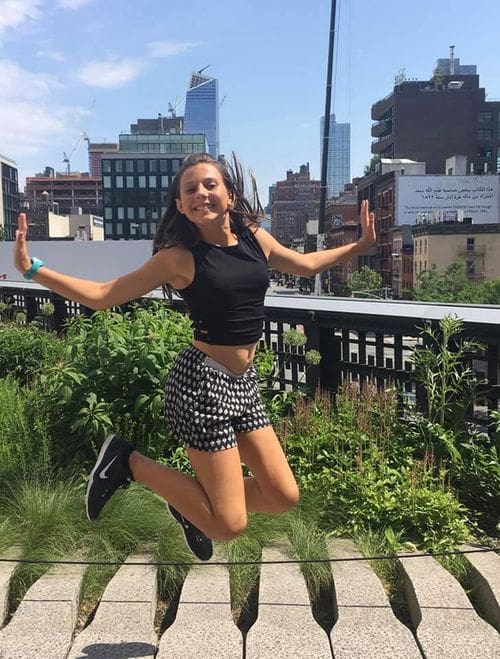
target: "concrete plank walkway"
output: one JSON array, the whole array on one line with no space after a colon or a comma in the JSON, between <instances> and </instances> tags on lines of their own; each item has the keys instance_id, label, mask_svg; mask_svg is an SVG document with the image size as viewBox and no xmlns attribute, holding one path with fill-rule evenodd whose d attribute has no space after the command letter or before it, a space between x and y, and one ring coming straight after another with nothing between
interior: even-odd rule
<instances>
[{"instance_id":1,"label":"concrete plank walkway","mask_svg":"<svg viewBox=\"0 0 500 659\"><path fill-rule=\"evenodd\" d=\"M426 659L498 659L500 655L500 638L495 629L479 617L458 581L431 556L421 558L401 558L400 563L404 572L406 598L417 637Z\"/></svg>"},{"instance_id":2,"label":"concrete plank walkway","mask_svg":"<svg viewBox=\"0 0 500 659\"><path fill-rule=\"evenodd\" d=\"M343 563L339 562L332 564L338 617L331 634L333 651L336 659L356 659L362 657L366 659L421 659L422 657L412 633L395 617L382 584L368 563L364 561ZM361 556L355 545L350 540L336 539L329 543L329 555L333 558L352 558Z\"/></svg>"},{"instance_id":3,"label":"concrete plank walkway","mask_svg":"<svg viewBox=\"0 0 500 659\"><path fill-rule=\"evenodd\" d=\"M8 606L9 584L17 565L16 563L2 562L0 564L0 629L4 623L7 612ZM0 556L3 558L8 558L17 559L21 558L21 550L17 548L12 548Z\"/></svg>"},{"instance_id":4,"label":"concrete plank walkway","mask_svg":"<svg viewBox=\"0 0 500 659\"><path fill-rule=\"evenodd\" d=\"M469 572L474 594L488 618L500 633L500 557L491 551L487 553L471 553L464 555L470 566ZM461 546L461 550L473 550L478 548L468 545Z\"/></svg>"},{"instance_id":5,"label":"concrete plank walkway","mask_svg":"<svg viewBox=\"0 0 500 659\"><path fill-rule=\"evenodd\" d=\"M105 590L93 620L76 638L67 659L125 659L129 657L140 657L146 659L154 659L157 648L157 636L153 628L157 599L157 572L154 566L127 565L127 563L152 561L152 557L147 555L131 555L111 580Z\"/></svg>"},{"instance_id":6,"label":"concrete plank walkway","mask_svg":"<svg viewBox=\"0 0 500 659\"><path fill-rule=\"evenodd\" d=\"M30 587L9 623L0 633L0 658L5 659L38 659L42 657L53 659L65 659L71 647L73 632L77 621L79 595L85 567L78 565L58 565L53 567Z\"/></svg>"},{"instance_id":7,"label":"concrete plank walkway","mask_svg":"<svg viewBox=\"0 0 500 659\"><path fill-rule=\"evenodd\" d=\"M313 617L305 581L297 564L287 564L283 565L261 565L259 594L258 619L248 632L246 642L246 659L289 659L293 657L304 659L332 659L330 644L327 634L316 622ZM263 561L277 560L289 560L289 557L276 548L264 548L262 556Z\"/></svg>"},{"instance_id":8,"label":"concrete plank walkway","mask_svg":"<svg viewBox=\"0 0 500 659\"><path fill-rule=\"evenodd\" d=\"M191 659L201 653L204 659L220 659L222 651L225 659L240 659L243 654L243 639L241 633L232 619L229 576L227 568L221 566L201 567L191 569L184 583L175 620L162 636L157 659ZM216 550L211 562L220 562L226 559Z\"/></svg>"},{"instance_id":9,"label":"concrete plank walkway","mask_svg":"<svg viewBox=\"0 0 500 659\"><path fill-rule=\"evenodd\" d=\"M365 561L333 563L335 624L330 638L313 618L305 581L297 564L261 565L257 619L244 639L232 619L229 576L226 566L194 565L184 583L175 620L159 640L153 626L157 605L157 573L154 565L138 566L127 563L152 561L148 554L129 557L108 584L92 621L80 634L72 638L77 612L77 605L84 566L56 566L31 587L10 621L0 631L0 659L128 659L133 657L167 659L184 659L201 656L211 659L240 659L244 655L249 659L332 659L332 649L336 659L419 659L422 654L428 659L491 659L500 657L500 637L494 628L479 617L459 583L431 557L399 559L405 576L407 601L410 607L415 636L395 618L381 583ZM488 553L470 555L491 592L497 593L498 555ZM333 558L360 556L350 541L333 540L328 547ZM265 548L262 560L289 560L278 548ZM12 574L14 563L0 563L3 591L8 592L7 573ZM221 559L217 552L212 562Z\"/></svg>"}]
</instances>

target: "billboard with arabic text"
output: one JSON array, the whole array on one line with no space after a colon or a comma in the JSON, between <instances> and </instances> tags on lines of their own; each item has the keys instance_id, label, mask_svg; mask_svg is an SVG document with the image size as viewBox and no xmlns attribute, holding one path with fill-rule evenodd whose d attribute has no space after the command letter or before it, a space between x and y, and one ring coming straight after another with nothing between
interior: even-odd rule
<instances>
[{"instance_id":1,"label":"billboard with arabic text","mask_svg":"<svg viewBox=\"0 0 500 659\"><path fill-rule=\"evenodd\" d=\"M396 178L396 216L395 220L398 225L413 225L425 222L461 221L465 218L471 218L473 224L500 222L500 176L495 175L473 176L457 176L435 175L415 176L398 174Z\"/></svg>"}]
</instances>

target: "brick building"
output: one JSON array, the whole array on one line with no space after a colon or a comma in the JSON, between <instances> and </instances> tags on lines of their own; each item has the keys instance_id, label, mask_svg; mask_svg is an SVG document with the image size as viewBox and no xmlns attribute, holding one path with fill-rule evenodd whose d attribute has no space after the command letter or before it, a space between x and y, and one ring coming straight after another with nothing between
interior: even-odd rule
<instances>
[{"instance_id":1,"label":"brick building","mask_svg":"<svg viewBox=\"0 0 500 659\"><path fill-rule=\"evenodd\" d=\"M271 205L272 233L281 243L289 244L296 239L302 239L305 234L307 221L317 221L319 208L321 182L310 178L309 163L300 166L299 172L295 173L291 170L287 171L286 179L276 182Z\"/></svg>"}]
</instances>

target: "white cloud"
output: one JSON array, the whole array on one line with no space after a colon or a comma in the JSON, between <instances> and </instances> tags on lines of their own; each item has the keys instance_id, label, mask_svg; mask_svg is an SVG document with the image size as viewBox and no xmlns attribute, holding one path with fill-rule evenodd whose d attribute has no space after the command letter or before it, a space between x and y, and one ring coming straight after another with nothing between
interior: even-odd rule
<instances>
[{"instance_id":1,"label":"white cloud","mask_svg":"<svg viewBox=\"0 0 500 659\"><path fill-rule=\"evenodd\" d=\"M53 76L33 73L8 60L0 60L0 77L3 89L0 98L0 125L9 127L2 134L2 151L19 162L19 158L36 154L47 148L56 140L63 141L74 138L76 124L79 118L87 112L81 108L62 104L55 99L55 93L63 87Z\"/></svg>"},{"instance_id":2,"label":"white cloud","mask_svg":"<svg viewBox=\"0 0 500 659\"><path fill-rule=\"evenodd\" d=\"M69 9L76 10L95 1L93 0L57 0L57 6L64 9Z\"/></svg>"},{"instance_id":3,"label":"white cloud","mask_svg":"<svg viewBox=\"0 0 500 659\"><path fill-rule=\"evenodd\" d=\"M17 27L29 19L33 20L39 18L41 14L40 10L43 0L0 0L0 36L6 29Z\"/></svg>"},{"instance_id":4,"label":"white cloud","mask_svg":"<svg viewBox=\"0 0 500 659\"><path fill-rule=\"evenodd\" d=\"M49 59L54 61L61 62L66 61L66 56L62 53L57 51L43 50L39 50L35 55L39 58Z\"/></svg>"},{"instance_id":5,"label":"white cloud","mask_svg":"<svg viewBox=\"0 0 500 659\"><path fill-rule=\"evenodd\" d=\"M0 60L0 80L2 80L2 93L1 97L5 99L34 101L39 99L48 98L53 91L61 86L57 79L49 74L37 73L32 73L21 67L16 63L10 60Z\"/></svg>"},{"instance_id":6,"label":"white cloud","mask_svg":"<svg viewBox=\"0 0 500 659\"><path fill-rule=\"evenodd\" d=\"M160 58L184 53L202 44L198 42L188 42L166 41L155 41L157 42L152 42L147 45L149 56L156 58Z\"/></svg>"},{"instance_id":7,"label":"white cloud","mask_svg":"<svg viewBox=\"0 0 500 659\"><path fill-rule=\"evenodd\" d=\"M113 58L106 61L91 61L83 67L77 72L77 78L86 85L95 87L114 88L122 86L138 77L144 68L144 63L140 60L136 60L128 59L120 60Z\"/></svg>"}]
</instances>

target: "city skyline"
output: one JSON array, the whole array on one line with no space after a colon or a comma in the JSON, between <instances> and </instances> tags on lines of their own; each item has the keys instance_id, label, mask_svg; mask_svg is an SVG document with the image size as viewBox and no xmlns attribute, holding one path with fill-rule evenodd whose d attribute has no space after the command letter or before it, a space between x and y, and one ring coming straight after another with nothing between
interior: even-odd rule
<instances>
[{"instance_id":1,"label":"city skyline","mask_svg":"<svg viewBox=\"0 0 500 659\"><path fill-rule=\"evenodd\" d=\"M88 171L87 148L80 135L87 132L92 142L115 142L136 118L168 113L168 104L177 105L178 115L183 113L182 105L191 72L210 65L206 74L220 80L220 152L229 155L232 150L255 172L264 203L269 185L310 161L312 178L321 177L317 125L324 111L330 1L318 0L314 14L299 2L290 2L285 13L278 4L256 0L250 8L244 0L220 0L216 10L197 0L186 6L167 7L153 0L145 8L111 1L102 7L94 0L19 0L15 5L0 0L0 67L4 92L0 101L0 152L17 162L21 179L44 169L47 164L62 172L64 152L71 156L71 170ZM351 176L360 176L371 157L371 104L392 91L395 75L403 68L408 78L429 79L438 59L448 57L451 43L463 65L475 65L489 98L500 98L500 81L497 74L495 25L500 17L500 7L491 0L483 0L480 13L471 13L464 0L438 3L423 0L416 8L388 0L382 9L360 2L340 2L337 26L337 51L332 111L340 123L351 123ZM471 40L470 34L481 34L481 40Z\"/></svg>"}]
</instances>

